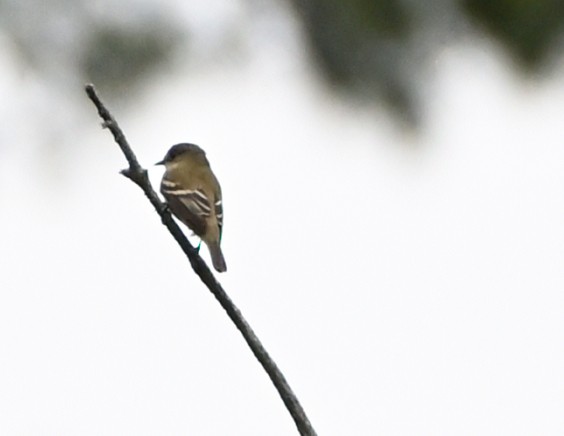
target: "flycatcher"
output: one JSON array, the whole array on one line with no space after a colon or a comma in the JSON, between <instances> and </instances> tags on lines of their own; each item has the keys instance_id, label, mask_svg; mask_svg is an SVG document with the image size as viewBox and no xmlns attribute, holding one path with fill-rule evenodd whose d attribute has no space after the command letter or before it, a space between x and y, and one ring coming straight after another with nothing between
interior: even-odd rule
<instances>
[{"instance_id":1,"label":"flycatcher","mask_svg":"<svg viewBox=\"0 0 564 436\"><path fill-rule=\"evenodd\" d=\"M221 188L217 179L212 171L204 151L198 145L187 143L180 143L170 148L163 160L155 165L165 165L166 170L161 183L160 190L165 198L172 213L198 236L208 247L214 268L219 272L226 272L226 264L220 247L223 223L223 214Z\"/></svg>"}]
</instances>

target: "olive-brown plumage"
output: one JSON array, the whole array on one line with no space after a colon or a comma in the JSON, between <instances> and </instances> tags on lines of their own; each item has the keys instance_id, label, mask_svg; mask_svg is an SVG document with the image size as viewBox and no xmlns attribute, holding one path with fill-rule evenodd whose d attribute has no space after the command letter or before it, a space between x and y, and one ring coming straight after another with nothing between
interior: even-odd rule
<instances>
[{"instance_id":1,"label":"olive-brown plumage","mask_svg":"<svg viewBox=\"0 0 564 436\"><path fill-rule=\"evenodd\" d=\"M172 213L195 233L208 247L214 268L219 272L226 272L226 264L220 247L223 223L223 212L221 190L219 183L211 169L205 153L198 145L186 143L182 143L173 146L159 164L163 164L166 170L162 180L160 189L168 204Z\"/></svg>"}]
</instances>

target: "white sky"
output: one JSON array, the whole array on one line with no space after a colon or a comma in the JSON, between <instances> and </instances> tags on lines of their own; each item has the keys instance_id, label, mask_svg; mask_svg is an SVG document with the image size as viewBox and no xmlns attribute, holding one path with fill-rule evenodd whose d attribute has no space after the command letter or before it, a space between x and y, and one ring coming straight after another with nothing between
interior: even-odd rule
<instances>
[{"instance_id":1,"label":"white sky","mask_svg":"<svg viewBox=\"0 0 564 436\"><path fill-rule=\"evenodd\" d=\"M399 133L380 111L365 111L331 97L317 84L303 57L287 61L283 51L300 46L295 34L285 43L251 40L248 64L219 65L214 71L189 64L152 85L134 113L114 113L145 166L159 160L173 142L190 141L203 145L223 186L225 209L224 253L230 270L219 278L289 380L320 435L561 435L564 431L564 315L563 145L564 81L555 79L536 85L518 80L493 48L469 44L447 47L436 58L425 125L419 138ZM55 182L43 172L30 177L27 141L38 141L42 132L26 132L24 110L4 111L10 121L0 134L0 139L18 142L18 148L3 145L5 158L0 165L0 434L7 435L281 435L296 434L294 425L272 385L218 304L198 280L138 188L117 174L125 162L108 132L100 130L93 107L82 117L87 127L64 162L63 181ZM1 64L0 87L17 97L17 73L7 63ZM158 183L159 169L151 169L152 178Z\"/></svg>"}]
</instances>

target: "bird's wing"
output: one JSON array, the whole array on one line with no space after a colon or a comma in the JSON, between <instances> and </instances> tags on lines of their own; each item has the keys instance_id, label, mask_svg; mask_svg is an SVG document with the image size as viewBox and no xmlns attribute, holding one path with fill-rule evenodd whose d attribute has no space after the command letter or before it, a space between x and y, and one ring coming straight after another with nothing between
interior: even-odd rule
<instances>
[{"instance_id":1,"label":"bird's wing","mask_svg":"<svg viewBox=\"0 0 564 436\"><path fill-rule=\"evenodd\" d=\"M176 216L198 235L201 236L206 232L206 219L211 215L211 207L209 199L203 190L199 188L193 189L180 189L165 179L161 186L161 191L167 200L172 211Z\"/></svg>"}]
</instances>

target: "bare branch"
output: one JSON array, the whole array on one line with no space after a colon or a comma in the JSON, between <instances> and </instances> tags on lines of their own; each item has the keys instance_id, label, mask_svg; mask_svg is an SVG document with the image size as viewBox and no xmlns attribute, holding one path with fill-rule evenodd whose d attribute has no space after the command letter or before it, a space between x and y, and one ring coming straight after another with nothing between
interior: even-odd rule
<instances>
[{"instance_id":1,"label":"bare branch","mask_svg":"<svg viewBox=\"0 0 564 436\"><path fill-rule=\"evenodd\" d=\"M99 116L103 119L103 126L108 128L125 156L130 167L120 172L140 187L160 216L163 223L175 239L188 258L193 269L221 305L242 335L255 356L267 373L295 422L299 432L303 436L316 436L315 432L296 396L283 375L239 310L216 279L206 264L173 219L167 207L160 199L150 183L146 170L141 167L119 126L109 111L100 100L93 85L89 84L84 87L87 94L97 108Z\"/></svg>"}]
</instances>

